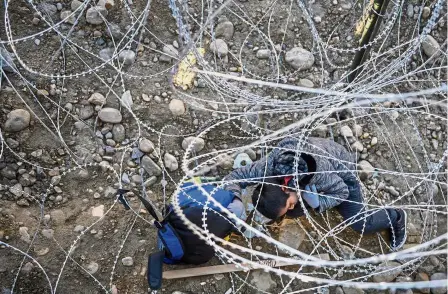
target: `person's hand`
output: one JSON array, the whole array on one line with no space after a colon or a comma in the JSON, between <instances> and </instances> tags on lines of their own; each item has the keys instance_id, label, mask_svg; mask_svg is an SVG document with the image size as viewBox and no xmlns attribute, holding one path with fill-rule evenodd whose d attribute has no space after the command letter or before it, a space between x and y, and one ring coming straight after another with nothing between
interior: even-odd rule
<instances>
[{"instance_id":1,"label":"person's hand","mask_svg":"<svg viewBox=\"0 0 448 294\"><path fill-rule=\"evenodd\" d=\"M307 202L309 206L315 209L315 208L319 207L319 198L317 190L315 185L313 183L310 187L310 185L306 185L305 190L302 194L302 198Z\"/></svg>"}]
</instances>

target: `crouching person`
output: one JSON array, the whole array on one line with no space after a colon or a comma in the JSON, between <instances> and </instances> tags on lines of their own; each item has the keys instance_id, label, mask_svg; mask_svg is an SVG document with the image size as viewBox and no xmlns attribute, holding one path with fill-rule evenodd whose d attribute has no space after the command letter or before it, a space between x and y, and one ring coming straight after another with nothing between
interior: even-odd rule
<instances>
[{"instance_id":1,"label":"crouching person","mask_svg":"<svg viewBox=\"0 0 448 294\"><path fill-rule=\"evenodd\" d=\"M198 265L207 262L215 255L214 248L208 244L192 231L184 221L174 210L172 204L166 208L167 213L165 217L162 221L156 221L155 225L158 229L158 243L159 251L150 255L148 263L148 281L151 289L156 290L160 288L162 275L162 263L171 264L177 264L181 263ZM176 196L183 215L191 222L198 227L203 228L205 223L208 232L218 237L223 239L230 235L235 228L234 224L225 212L211 201L207 201L208 199L207 194L214 198L217 202L227 209L237 217L243 219L245 216L245 210L242 201L227 190L221 189L212 184L206 183L201 183L201 177L192 179L200 184L205 193L192 182L187 182L182 185L179 194ZM204 220L204 207L206 205L206 217Z\"/></svg>"},{"instance_id":2,"label":"crouching person","mask_svg":"<svg viewBox=\"0 0 448 294\"><path fill-rule=\"evenodd\" d=\"M237 196L241 196L241 189L254 184L254 180L266 184L260 184L253 194L253 203L264 216L271 219L275 219L286 214L292 217L298 217L304 214L301 205L297 205L299 197L302 197L307 207L319 213L335 208L355 231L366 234L389 230L390 234L390 246L392 250L397 250L405 244L406 238L406 226L407 216L404 210L391 208L369 211L365 205L360 184L356 176L355 157L341 145L331 140L311 137L301 144L297 138L285 138L265 157L251 164L235 170L224 179L230 183L225 188Z\"/></svg>"},{"instance_id":3,"label":"crouching person","mask_svg":"<svg viewBox=\"0 0 448 294\"><path fill-rule=\"evenodd\" d=\"M205 263L211 259L214 255L213 247L207 245L205 241L200 239L197 235L193 233L173 210L168 216L167 220L174 228L182 241L184 248L184 254L180 261L184 263L193 264L200 264ZM178 196L179 205L187 219L198 227L203 228L204 223L203 219L204 205L207 201L207 195L192 182L182 184L181 191ZM205 223L209 232L223 239L231 234L235 227L233 223L219 207L210 201L207 206L207 211ZM237 217L241 219L245 218L245 209L242 201L227 190L221 189L212 184L202 184L201 187L213 198ZM197 177L193 179L200 182L203 178Z\"/></svg>"}]
</instances>

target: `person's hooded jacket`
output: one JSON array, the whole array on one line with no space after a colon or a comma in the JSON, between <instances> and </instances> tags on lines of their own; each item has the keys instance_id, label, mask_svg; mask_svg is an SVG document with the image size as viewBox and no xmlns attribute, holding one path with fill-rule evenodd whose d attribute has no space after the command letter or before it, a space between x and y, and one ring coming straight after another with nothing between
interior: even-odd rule
<instances>
[{"instance_id":1,"label":"person's hooded jacket","mask_svg":"<svg viewBox=\"0 0 448 294\"><path fill-rule=\"evenodd\" d=\"M224 188L233 192L236 197L241 197L241 189L262 182L264 177L293 176L296 174L296 178L288 182L288 186L293 189L296 189L296 179L299 183L300 189L304 189L305 185L315 185L319 194L319 203L318 212L322 212L338 205L344 200L348 198L350 188L358 184L356 173L354 156L341 145L331 140L319 138L310 137L303 142L301 142L296 138L289 137L282 140L278 144L267 156L251 164L235 170L223 179L230 182ZM294 159L298 157L298 162Z\"/></svg>"}]
</instances>

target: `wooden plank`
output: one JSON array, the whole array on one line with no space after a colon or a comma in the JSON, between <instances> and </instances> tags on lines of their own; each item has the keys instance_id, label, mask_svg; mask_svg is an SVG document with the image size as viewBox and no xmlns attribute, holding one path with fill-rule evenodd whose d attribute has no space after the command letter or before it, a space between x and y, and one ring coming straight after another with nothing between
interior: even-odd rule
<instances>
[{"instance_id":1,"label":"wooden plank","mask_svg":"<svg viewBox=\"0 0 448 294\"><path fill-rule=\"evenodd\" d=\"M163 274L163 279L175 279L208 275L233 272L244 271L244 269L233 264L225 264L223 265L211 266L192 268L177 270L165 271ZM264 260L256 263L270 266L271 267L279 267L286 266L295 265L299 264L299 260L295 261L289 261ZM329 254L325 254L313 255L324 260L330 260ZM247 264L243 264L244 267L252 270L259 269L258 267Z\"/></svg>"}]
</instances>

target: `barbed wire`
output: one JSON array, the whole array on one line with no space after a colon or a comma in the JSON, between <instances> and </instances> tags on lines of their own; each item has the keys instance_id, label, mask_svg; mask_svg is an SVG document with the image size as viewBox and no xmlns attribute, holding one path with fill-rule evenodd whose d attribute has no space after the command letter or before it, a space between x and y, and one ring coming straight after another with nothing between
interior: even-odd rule
<instances>
[{"instance_id":1,"label":"barbed wire","mask_svg":"<svg viewBox=\"0 0 448 294\"><path fill-rule=\"evenodd\" d=\"M231 289L213 289L227 294L251 291L262 293L332 293L335 286L342 294L347 287L375 290L417 289L446 287L447 245L446 217L447 143L447 75L446 2L442 0L423 2L391 1L378 34L364 45L357 44L355 31L367 25L364 18L373 9L371 4L346 1L322 3L311 1L170 1L166 3L100 0L80 2L13 1L3 0L0 39L1 88L3 100L0 159L1 181L0 239L2 268L2 291L19 292L39 284L43 292L146 292L145 275L147 254L157 246L155 228L135 195L139 193L154 205L159 214L168 203L193 233L214 248L218 260L245 270L261 269L277 282L266 287L254 276L243 273L229 273ZM304 217L272 226L260 226L255 214L243 222L213 198L214 193L234 182L221 177L229 173L238 154L248 153L252 160L260 159L276 148L279 141L288 137L297 138L299 143L292 151L298 158L302 152L334 162L356 177L362 188L365 210L349 219L341 220L331 210L321 214L309 212L300 196L298 204L305 212ZM365 224L356 236L349 226L359 220L388 208L404 209L409 215L408 242L403 249L393 252L382 234L365 235ZM192 182L208 199L203 205L202 225L191 224L181 209L178 198L184 183L195 175L221 175L213 192L207 192L200 183ZM358 157L354 163L341 160L312 145L308 139L316 136L329 138L340 143ZM225 240L210 233L206 222L211 212L225 218L241 236ZM354 82L347 82L352 54L366 49L371 51ZM19 131L8 127L16 107L25 111L33 119ZM127 188L130 210L123 210L117 190ZM251 186L273 177L266 172L264 178L237 180L242 185ZM283 235L290 228L304 233L288 243ZM119 117L108 121L99 113L111 107ZM295 159L292 176L299 191L299 163ZM295 267L281 268L262 260L296 263ZM127 135L115 140L114 129L119 124ZM412 277L422 272L430 275L426 281ZM94 94L105 93L97 102L88 97ZM247 209L250 201L250 191L246 191L244 201ZM342 172L329 170L312 173L318 175ZM32 271L36 285L25 278ZM182 85L172 77L183 74ZM177 99L180 109L167 104ZM23 212L27 211L26 219L14 219ZM81 287L76 280L80 272L83 280ZM194 63L183 66L194 55ZM59 214L68 216L58 223Z\"/></svg>"}]
</instances>

